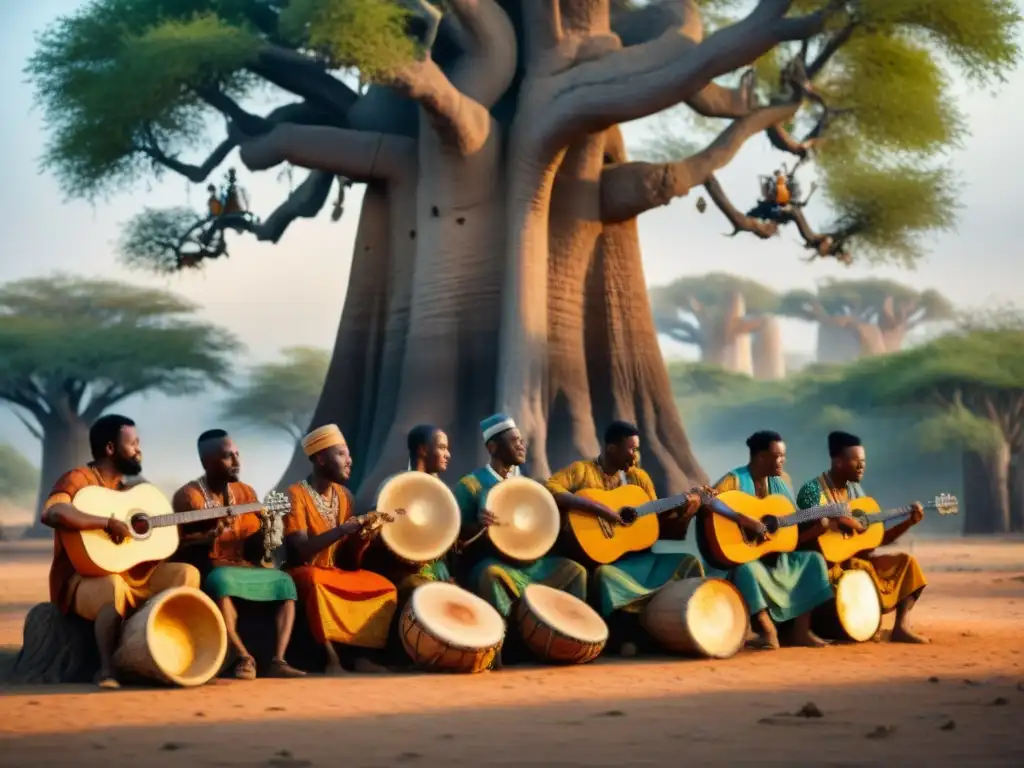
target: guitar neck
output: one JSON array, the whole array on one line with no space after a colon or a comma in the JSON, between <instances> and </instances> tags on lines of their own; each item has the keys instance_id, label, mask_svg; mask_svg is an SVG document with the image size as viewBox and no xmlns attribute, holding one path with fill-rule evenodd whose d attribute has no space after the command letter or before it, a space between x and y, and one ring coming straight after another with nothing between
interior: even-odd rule
<instances>
[{"instance_id":1,"label":"guitar neck","mask_svg":"<svg viewBox=\"0 0 1024 768\"><path fill-rule=\"evenodd\" d=\"M151 518L150 523L153 527L161 527L174 526L216 519L229 516L235 516L259 511L263 508L263 504L259 502L245 504L179 512L161 515Z\"/></svg>"},{"instance_id":2,"label":"guitar neck","mask_svg":"<svg viewBox=\"0 0 1024 768\"><path fill-rule=\"evenodd\" d=\"M833 519L848 516L850 512L849 505L845 503L832 503L808 508L803 510L799 510L789 515L778 518L778 527L796 526L828 518Z\"/></svg>"},{"instance_id":3,"label":"guitar neck","mask_svg":"<svg viewBox=\"0 0 1024 768\"><path fill-rule=\"evenodd\" d=\"M662 499L653 500L642 505L636 509L637 514L637 518L653 514L656 515L673 510L688 504L689 494L684 493Z\"/></svg>"}]
</instances>

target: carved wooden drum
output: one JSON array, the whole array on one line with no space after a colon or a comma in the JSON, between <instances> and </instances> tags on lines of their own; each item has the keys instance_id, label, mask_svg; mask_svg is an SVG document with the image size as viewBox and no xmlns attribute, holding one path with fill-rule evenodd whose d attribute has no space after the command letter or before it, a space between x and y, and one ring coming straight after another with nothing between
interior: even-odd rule
<instances>
[{"instance_id":1,"label":"carved wooden drum","mask_svg":"<svg viewBox=\"0 0 1024 768\"><path fill-rule=\"evenodd\" d=\"M555 544L561 528L561 520L559 511L552 495L542 484L525 477L513 477L499 483L488 492L485 502L486 506L497 518L497 524L488 528L488 535L493 546L504 556L511 560L519 562L532 562L546 555Z\"/></svg>"},{"instance_id":2,"label":"carved wooden drum","mask_svg":"<svg viewBox=\"0 0 1024 768\"><path fill-rule=\"evenodd\" d=\"M432 672L477 673L489 669L503 643L505 632L505 624L500 614L484 600L455 585L442 582L423 584L415 590L401 614L400 629L403 646L417 668Z\"/></svg>"},{"instance_id":3,"label":"carved wooden drum","mask_svg":"<svg viewBox=\"0 0 1024 768\"><path fill-rule=\"evenodd\" d=\"M601 616L591 607L571 594L542 585L532 584L527 586L518 602L516 614L520 633L526 646L543 661L556 664L582 664L592 661L603 651L610 631Z\"/></svg>"},{"instance_id":4,"label":"carved wooden drum","mask_svg":"<svg viewBox=\"0 0 1024 768\"><path fill-rule=\"evenodd\" d=\"M122 672L152 681L185 687L202 686L219 672L227 652L227 635L222 615L213 601L201 591L188 587L178 587L166 590L154 596L123 625L119 647L114 654L114 664Z\"/></svg>"},{"instance_id":5,"label":"carved wooden drum","mask_svg":"<svg viewBox=\"0 0 1024 768\"><path fill-rule=\"evenodd\" d=\"M821 636L828 639L858 642L864 642L873 638L881 626L881 602L875 583L867 572L860 570L848 570L842 574L836 585L836 598L815 611L812 618L814 631Z\"/></svg>"},{"instance_id":6,"label":"carved wooden drum","mask_svg":"<svg viewBox=\"0 0 1024 768\"><path fill-rule=\"evenodd\" d=\"M670 582L660 589L648 603L641 617L641 623L653 638L667 650L678 653L709 658L730 658L742 648L749 630L749 618L745 602L737 588L726 580L714 578L691 578Z\"/></svg>"}]
</instances>

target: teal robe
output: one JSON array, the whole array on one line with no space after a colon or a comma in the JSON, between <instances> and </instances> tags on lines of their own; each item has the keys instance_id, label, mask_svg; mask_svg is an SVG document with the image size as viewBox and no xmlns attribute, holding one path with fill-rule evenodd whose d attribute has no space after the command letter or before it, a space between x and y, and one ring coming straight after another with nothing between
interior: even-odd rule
<instances>
[{"instance_id":1,"label":"teal robe","mask_svg":"<svg viewBox=\"0 0 1024 768\"><path fill-rule=\"evenodd\" d=\"M567 558L549 555L527 565L510 563L495 555L479 552L487 546L481 542L475 547L477 554L475 560L471 554L463 553L464 563L463 586L486 600L506 619L510 616L513 605L530 583L537 583L565 591L584 601L587 596L587 571L581 564ZM454 490L461 512L463 526L477 525L480 510L485 508L487 493L503 479L491 467L487 465L460 479Z\"/></svg>"}]
</instances>

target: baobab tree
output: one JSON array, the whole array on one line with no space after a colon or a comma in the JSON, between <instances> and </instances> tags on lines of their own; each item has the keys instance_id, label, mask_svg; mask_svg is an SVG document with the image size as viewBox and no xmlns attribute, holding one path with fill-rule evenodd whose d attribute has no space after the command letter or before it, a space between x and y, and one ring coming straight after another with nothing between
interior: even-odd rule
<instances>
[{"instance_id":1,"label":"baobab tree","mask_svg":"<svg viewBox=\"0 0 1024 768\"><path fill-rule=\"evenodd\" d=\"M900 351L908 333L923 324L955 319L956 312L951 302L934 290L919 290L890 280L864 279L860 280L834 280L825 282L813 293L806 291L792 291L783 298L780 312L818 323L819 329L818 362L840 363L863 357Z\"/></svg>"},{"instance_id":2,"label":"baobab tree","mask_svg":"<svg viewBox=\"0 0 1024 768\"><path fill-rule=\"evenodd\" d=\"M704 479L677 414L658 346L641 266L636 217L702 184L735 227L767 237L781 224L747 218L734 209L714 176L751 137L767 132L786 153L807 154L809 141L792 139L806 114L815 127L850 93L863 93L855 63L902 50L929 74L940 51L978 81L990 81L1016 61L1016 8L1005 0L941 1L942 13L921 13L918 0L885 3L767 0L745 4L669 0L653 7L601 0L446 0L443 15L429 2L365 0L99 0L51 27L30 65L53 132L47 161L69 192L87 195L167 168L200 181L237 145L246 168L258 172L288 164L310 170L306 179L267 220L235 227L274 240L295 217L314 215L326 202L337 178L367 184L342 318L327 380L312 422L340 424L358 460L352 482L369 494L383 476L402 466L404 434L414 421L443 424L457 447L453 474L482 459L477 420L498 407L514 415L529 444L533 474L598 449L598 426L615 416L630 419L642 428L646 466L664 492ZM919 171L923 158L950 143L957 114L940 77L914 85L929 110L909 109L895 97L872 100L873 112L849 116L832 163L845 162L876 140L891 149L894 124L923 124L908 171L877 166L849 172L845 189L879 175L898 181L904 197L935 203L946 177L938 170ZM680 104L728 123L704 149L669 163L629 162L618 126ZM876 197L860 208L846 204L835 231L808 236L812 254L840 256L870 240L880 221ZM209 158L192 165L179 159L211 114L229 123ZM253 89L268 82L295 98L263 117L242 105ZM176 268L180 232L170 232L162 252L145 251L155 267ZM361 96L337 75L354 70L373 85ZM936 227L953 215L951 205L938 220L913 220L905 236ZM715 7L715 31L706 35L703 12ZM285 477L304 471L305 459L297 454ZM774 71L758 65L768 55L785 64Z\"/></svg>"},{"instance_id":3,"label":"baobab tree","mask_svg":"<svg viewBox=\"0 0 1024 768\"><path fill-rule=\"evenodd\" d=\"M723 273L711 273L706 275L682 277L666 285L651 287L651 304L657 330L677 342L698 346L702 361L720 366L726 370L754 375L751 337L764 331L774 319L773 314L780 304L780 297L776 292L753 280ZM779 347L775 352L781 361L782 351Z\"/></svg>"}]
</instances>

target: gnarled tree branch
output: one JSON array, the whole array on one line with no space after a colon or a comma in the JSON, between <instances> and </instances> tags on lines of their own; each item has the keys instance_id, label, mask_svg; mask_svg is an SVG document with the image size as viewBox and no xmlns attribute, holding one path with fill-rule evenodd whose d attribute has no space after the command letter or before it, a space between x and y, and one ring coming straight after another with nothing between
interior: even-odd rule
<instances>
[{"instance_id":1,"label":"gnarled tree branch","mask_svg":"<svg viewBox=\"0 0 1024 768\"><path fill-rule=\"evenodd\" d=\"M764 130L766 126L791 118L799 107L799 102L788 102L761 109L732 123L704 150L686 159L672 163L633 162L606 167L601 176L601 215L604 223L615 223L628 220L652 208L667 204L674 198L686 195L692 187L706 183L713 173L730 162L749 137Z\"/></svg>"},{"instance_id":2,"label":"gnarled tree branch","mask_svg":"<svg viewBox=\"0 0 1024 768\"><path fill-rule=\"evenodd\" d=\"M318 170L310 172L305 180L275 209L267 219L252 228L252 232L259 241L277 243L294 220L298 218L314 218L326 202L336 178L334 174Z\"/></svg>"},{"instance_id":3,"label":"gnarled tree branch","mask_svg":"<svg viewBox=\"0 0 1024 768\"><path fill-rule=\"evenodd\" d=\"M281 46L267 45L248 67L250 71L271 83L304 99L314 106L343 117L360 97L353 90L327 72L323 65L300 53Z\"/></svg>"},{"instance_id":4,"label":"gnarled tree branch","mask_svg":"<svg viewBox=\"0 0 1024 768\"><path fill-rule=\"evenodd\" d=\"M451 74L451 83L465 95L488 109L493 106L509 87L515 75L518 51L514 27L504 10L493 0L448 0L452 9L466 35L466 50Z\"/></svg>"},{"instance_id":5,"label":"gnarled tree branch","mask_svg":"<svg viewBox=\"0 0 1024 768\"><path fill-rule=\"evenodd\" d=\"M762 239L769 239L777 233L778 225L774 222L762 220L748 216L734 206L722 188L716 177L713 175L703 184L711 199L734 227L733 236L741 232L748 232Z\"/></svg>"}]
</instances>

